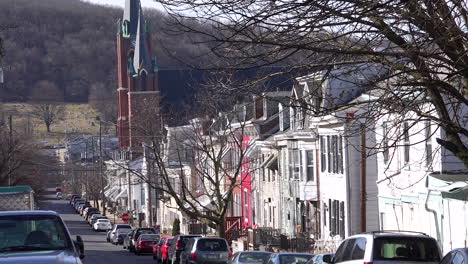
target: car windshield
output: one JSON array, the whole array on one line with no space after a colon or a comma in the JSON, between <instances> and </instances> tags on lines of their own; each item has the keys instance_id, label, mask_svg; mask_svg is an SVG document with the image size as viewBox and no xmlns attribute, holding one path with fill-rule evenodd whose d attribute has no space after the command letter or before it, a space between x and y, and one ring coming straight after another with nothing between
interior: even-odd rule
<instances>
[{"instance_id":1,"label":"car windshield","mask_svg":"<svg viewBox=\"0 0 468 264\"><path fill-rule=\"evenodd\" d=\"M58 249L68 249L72 248L72 244L63 222L61 221L59 217L52 215L12 215L10 216L0 216L0 252L11 251L43 250Z\"/></svg>"},{"instance_id":2,"label":"car windshield","mask_svg":"<svg viewBox=\"0 0 468 264\"><path fill-rule=\"evenodd\" d=\"M252 263L259 263L266 262L269 258L271 254L269 253L251 252L244 252L246 253L241 253L239 257L239 262Z\"/></svg>"},{"instance_id":3,"label":"car windshield","mask_svg":"<svg viewBox=\"0 0 468 264\"><path fill-rule=\"evenodd\" d=\"M116 226L116 229L131 229L131 226L127 225L120 225L120 224Z\"/></svg>"},{"instance_id":4,"label":"car windshield","mask_svg":"<svg viewBox=\"0 0 468 264\"><path fill-rule=\"evenodd\" d=\"M382 237L374 239L374 248L373 252L374 256L374 260L418 261L431 262L440 262L440 257L436 242L429 238L405 237Z\"/></svg>"},{"instance_id":5,"label":"car windshield","mask_svg":"<svg viewBox=\"0 0 468 264\"><path fill-rule=\"evenodd\" d=\"M151 234L155 233L155 230L153 229L141 229L139 230L138 230L136 235L138 236L142 234Z\"/></svg>"},{"instance_id":6,"label":"car windshield","mask_svg":"<svg viewBox=\"0 0 468 264\"><path fill-rule=\"evenodd\" d=\"M159 239L160 238L156 235L154 235L142 234L140 240L145 241L155 241Z\"/></svg>"},{"instance_id":7,"label":"car windshield","mask_svg":"<svg viewBox=\"0 0 468 264\"><path fill-rule=\"evenodd\" d=\"M312 255L294 255L290 254L292 255L282 255L279 257L280 261L280 264L304 264L309 261L312 257Z\"/></svg>"},{"instance_id":8,"label":"car windshield","mask_svg":"<svg viewBox=\"0 0 468 264\"><path fill-rule=\"evenodd\" d=\"M197 249L201 251L228 251L228 249L227 245L225 241L221 239L200 239L197 243Z\"/></svg>"}]
</instances>

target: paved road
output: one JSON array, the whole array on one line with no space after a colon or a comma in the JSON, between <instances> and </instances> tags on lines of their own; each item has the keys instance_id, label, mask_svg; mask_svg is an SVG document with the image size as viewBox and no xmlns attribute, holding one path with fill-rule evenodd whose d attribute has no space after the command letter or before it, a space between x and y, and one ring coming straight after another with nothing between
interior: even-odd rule
<instances>
[{"instance_id":1,"label":"paved road","mask_svg":"<svg viewBox=\"0 0 468 264\"><path fill-rule=\"evenodd\" d=\"M87 223L80 215L75 213L74 209L68 204L66 200L55 200L54 188L50 188L47 193L43 194L39 202L39 206L41 210L52 210L58 212L64 220L73 236L74 239L76 235L81 235L84 241L85 249L85 258L83 259L83 263L94 264L103 264L107 263L114 264L138 264L157 263L153 260L151 255L138 256L123 249L122 246L117 246L106 242L105 236L105 232L94 232Z\"/></svg>"}]
</instances>

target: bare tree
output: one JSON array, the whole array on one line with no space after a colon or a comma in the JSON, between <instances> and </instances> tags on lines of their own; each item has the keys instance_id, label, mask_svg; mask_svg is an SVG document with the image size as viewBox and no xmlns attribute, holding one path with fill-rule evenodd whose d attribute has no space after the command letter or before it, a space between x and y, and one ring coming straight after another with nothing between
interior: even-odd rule
<instances>
[{"instance_id":1,"label":"bare tree","mask_svg":"<svg viewBox=\"0 0 468 264\"><path fill-rule=\"evenodd\" d=\"M163 201L167 198L175 203L177 208L190 219L199 221L216 230L219 236L225 237L226 215L233 202L233 194L240 189L243 175L249 171L246 153L251 150L250 142L245 141L245 126L246 120L242 118L242 113L237 109L233 111L220 111L220 107L227 108L223 104L229 100L225 96L206 98L205 94L210 94L210 90L203 90L207 92L195 98L199 111L193 109L187 110L187 119L185 125L161 129L153 116L154 108L142 105L139 110L140 116L147 117L138 120L140 125L134 128L142 138L139 142L144 144L144 151L147 164L145 171L125 167L137 180L134 184L146 183L159 194L158 199ZM210 82L207 87L212 85L216 86L220 85L218 78Z\"/></svg>"},{"instance_id":2,"label":"bare tree","mask_svg":"<svg viewBox=\"0 0 468 264\"><path fill-rule=\"evenodd\" d=\"M468 84L468 7L466 1L435 0L381 1L359 0L355 1L335 0L298 1L282 0L275 1L263 0L248 1L184 0L156 0L164 5L178 25L169 29L201 34L205 39L196 41L210 44L212 54L222 58L216 67L249 69L250 68L268 67L272 70L263 76L254 79L242 86L236 87L237 91L250 88L249 84L300 69L312 71L323 70L325 76L333 70L341 69L338 77L345 79L350 75L357 76L354 83L362 88L363 92L372 95L374 107L369 107L367 116L374 118L392 113L413 112L412 121L430 120L444 130L444 136L437 139L438 143L450 151L468 167L466 115ZM202 24L211 24L212 28L197 26Z\"/></svg>"},{"instance_id":3,"label":"bare tree","mask_svg":"<svg viewBox=\"0 0 468 264\"><path fill-rule=\"evenodd\" d=\"M64 114L63 95L54 83L45 80L37 83L32 93L32 107L31 114L35 116L39 119L44 122L48 133L52 130L50 130L51 125L56 123L62 119Z\"/></svg>"}]
</instances>

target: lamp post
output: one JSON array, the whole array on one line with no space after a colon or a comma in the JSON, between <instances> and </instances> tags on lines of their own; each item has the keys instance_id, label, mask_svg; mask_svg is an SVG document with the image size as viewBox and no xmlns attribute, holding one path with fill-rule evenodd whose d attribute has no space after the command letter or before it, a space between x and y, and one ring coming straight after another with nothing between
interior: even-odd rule
<instances>
[{"instance_id":1,"label":"lamp post","mask_svg":"<svg viewBox=\"0 0 468 264\"><path fill-rule=\"evenodd\" d=\"M106 213L106 201L104 191L104 178L102 170L102 128L102 124L101 120L99 116L98 117L97 115L96 120L99 121L99 162L100 162L99 166L101 181L101 192L102 200L103 214L105 217Z\"/></svg>"}]
</instances>

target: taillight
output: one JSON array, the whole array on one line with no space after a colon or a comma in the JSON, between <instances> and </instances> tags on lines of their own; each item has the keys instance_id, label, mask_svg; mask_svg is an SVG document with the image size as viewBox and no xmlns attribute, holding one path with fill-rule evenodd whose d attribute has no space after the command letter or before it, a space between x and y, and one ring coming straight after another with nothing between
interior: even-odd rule
<instances>
[{"instance_id":1,"label":"taillight","mask_svg":"<svg viewBox=\"0 0 468 264\"><path fill-rule=\"evenodd\" d=\"M193 252L192 254L191 252L191 259L192 261L196 261L197 256L196 253L197 252Z\"/></svg>"},{"instance_id":2,"label":"taillight","mask_svg":"<svg viewBox=\"0 0 468 264\"><path fill-rule=\"evenodd\" d=\"M362 264L373 264L373 262L365 262Z\"/></svg>"},{"instance_id":3,"label":"taillight","mask_svg":"<svg viewBox=\"0 0 468 264\"><path fill-rule=\"evenodd\" d=\"M144 244L143 240L142 242L141 240L139 243L139 246L143 246Z\"/></svg>"},{"instance_id":4,"label":"taillight","mask_svg":"<svg viewBox=\"0 0 468 264\"><path fill-rule=\"evenodd\" d=\"M179 251L180 250L180 246L181 242L179 239L176 243L175 247L176 251Z\"/></svg>"},{"instance_id":5,"label":"taillight","mask_svg":"<svg viewBox=\"0 0 468 264\"><path fill-rule=\"evenodd\" d=\"M228 258L231 258L233 254L232 254L231 250L228 254Z\"/></svg>"}]
</instances>

